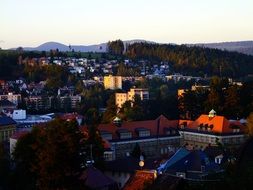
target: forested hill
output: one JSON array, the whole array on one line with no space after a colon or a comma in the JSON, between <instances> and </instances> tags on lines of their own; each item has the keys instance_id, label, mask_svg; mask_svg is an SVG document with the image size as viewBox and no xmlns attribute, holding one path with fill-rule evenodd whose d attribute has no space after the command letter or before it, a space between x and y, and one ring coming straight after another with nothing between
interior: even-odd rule
<instances>
[{"instance_id":1,"label":"forested hill","mask_svg":"<svg viewBox=\"0 0 253 190\"><path fill-rule=\"evenodd\" d=\"M128 58L135 59L144 59L156 61L166 61L171 62L174 71L186 74L197 75L202 75L206 74L209 76L216 75L220 75L228 77L239 77L246 76L253 73L253 56L232 52L225 51L214 49L199 47L188 47L184 45L153 44L145 43L133 43L135 44L128 45L126 49L126 54Z\"/></svg>"}]
</instances>

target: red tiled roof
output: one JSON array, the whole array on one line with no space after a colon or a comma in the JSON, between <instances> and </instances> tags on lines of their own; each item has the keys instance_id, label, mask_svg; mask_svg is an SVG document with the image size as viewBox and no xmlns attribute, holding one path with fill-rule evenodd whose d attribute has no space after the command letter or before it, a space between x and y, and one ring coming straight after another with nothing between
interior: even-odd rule
<instances>
[{"instance_id":1,"label":"red tiled roof","mask_svg":"<svg viewBox=\"0 0 253 190\"><path fill-rule=\"evenodd\" d=\"M139 121L123 122L120 127L118 127L114 124L110 123L111 124L100 124L98 127L99 131L102 131L112 133L114 139L118 138L117 135L117 131L120 130L125 130L131 132L132 132L132 136L133 138L137 137L136 130L138 128L143 128L149 130L151 136L158 135L164 135L164 130L165 128L169 128L171 127L176 129L178 125L178 120L168 120L165 116L161 115L161 116L154 120Z\"/></svg>"},{"instance_id":2,"label":"red tiled roof","mask_svg":"<svg viewBox=\"0 0 253 190\"><path fill-rule=\"evenodd\" d=\"M206 126L205 125L209 126L213 126L212 127L211 131L217 133L229 133L233 132L233 128L230 127L234 125L235 125L241 128L242 128L242 124L238 121L235 121L231 122L228 120L223 116L218 116L210 117L207 115L202 115L194 121L185 120L181 120L180 119L179 124L181 124L185 122L187 123L187 128L191 129L195 129L197 130L200 125Z\"/></svg>"},{"instance_id":3,"label":"red tiled roof","mask_svg":"<svg viewBox=\"0 0 253 190\"><path fill-rule=\"evenodd\" d=\"M144 189L146 184L149 183L151 184L155 179L156 177L154 172L150 171L141 170L137 170L133 177L131 177L123 189L124 190L140 190Z\"/></svg>"}]
</instances>

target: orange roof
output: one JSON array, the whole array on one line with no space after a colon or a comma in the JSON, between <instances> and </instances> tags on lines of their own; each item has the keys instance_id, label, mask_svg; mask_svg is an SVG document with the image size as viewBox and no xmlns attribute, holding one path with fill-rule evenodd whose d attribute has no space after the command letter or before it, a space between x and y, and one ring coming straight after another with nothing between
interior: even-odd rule
<instances>
[{"instance_id":1,"label":"orange roof","mask_svg":"<svg viewBox=\"0 0 253 190\"><path fill-rule=\"evenodd\" d=\"M120 127L118 127L114 124L110 123L111 124L100 124L98 127L98 128L100 132L103 131L107 132L112 133L113 137L113 139L117 138L117 131L120 130L125 130L131 132L132 132L132 136L133 138L137 137L136 130L136 129L140 128L144 128L145 129L150 130L150 134L151 136L158 135L162 135L164 134L164 130L165 128L169 128L171 127L176 129L178 125L178 120L169 120L164 116L162 115L157 118L158 119L153 120L139 121L123 122Z\"/></svg>"},{"instance_id":2,"label":"orange roof","mask_svg":"<svg viewBox=\"0 0 253 190\"><path fill-rule=\"evenodd\" d=\"M137 170L133 177L131 177L123 189L124 190L140 190L144 189L146 184L148 183L152 183L155 179L156 177L156 173L153 171Z\"/></svg>"},{"instance_id":3,"label":"orange roof","mask_svg":"<svg viewBox=\"0 0 253 190\"><path fill-rule=\"evenodd\" d=\"M217 133L229 133L233 132L233 128L232 130L231 126L236 125L241 128L242 124L239 122L231 122L228 120L223 116L218 116L210 117L207 115L202 115L194 121L184 120L180 120L179 124L180 123L181 124L184 122L188 123L187 124L187 128L191 129L195 129L197 130L199 126L207 126L212 127L211 131Z\"/></svg>"}]
</instances>

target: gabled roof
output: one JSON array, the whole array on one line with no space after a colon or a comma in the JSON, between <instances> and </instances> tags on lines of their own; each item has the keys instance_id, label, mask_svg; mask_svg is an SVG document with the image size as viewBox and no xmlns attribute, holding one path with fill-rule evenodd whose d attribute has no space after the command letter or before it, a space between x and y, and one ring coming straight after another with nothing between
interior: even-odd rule
<instances>
[{"instance_id":1,"label":"gabled roof","mask_svg":"<svg viewBox=\"0 0 253 190\"><path fill-rule=\"evenodd\" d=\"M168 169L171 165L175 164L175 163L189 154L190 154L190 151L185 148L181 147L183 148L181 148L168 160L158 168L158 171L159 173L167 170L167 167Z\"/></svg>"},{"instance_id":2,"label":"gabled roof","mask_svg":"<svg viewBox=\"0 0 253 190\"><path fill-rule=\"evenodd\" d=\"M13 119L9 117L3 116L1 117L0 115L0 126L4 126L11 125L17 124L16 123Z\"/></svg>"},{"instance_id":3,"label":"gabled roof","mask_svg":"<svg viewBox=\"0 0 253 190\"><path fill-rule=\"evenodd\" d=\"M174 128L176 131L178 124L178 120L168 120L165 116L161 115L161 116L154 120L139 121L123 122L122 123L120 127L118 127L114 124L113 123L107 124L101 124L98 126L98 130L100 131L107 132L111 133L113 139L117 139L118 138L117 131L127 131L132 133L132 137L134 138L138 137L136 131L136 129L142 128L150 131L150 135L153 136L161 135L165 135L164 130L164 128L169 127Z\"/></svg>"},{"instance_id":4,"label":"gabled roof","mask_svg":"<svg viewBox=\"0 0 253 190\"><path fill-rule=\"evenodd\" d=\"M183 172L188 171L195 172L207 172L212 169L215 171L215 170L219 170L219 169L218 165L210 161L208 157L203 151L199 150L192 150L194 151L190 151L190 153L186 155L179 160L173 164L171 166L167 167L165 171L170 173L171 172ZM203 171L202 170L202 166L205 166L205 170Z\"/></svg>"}]
</instances>

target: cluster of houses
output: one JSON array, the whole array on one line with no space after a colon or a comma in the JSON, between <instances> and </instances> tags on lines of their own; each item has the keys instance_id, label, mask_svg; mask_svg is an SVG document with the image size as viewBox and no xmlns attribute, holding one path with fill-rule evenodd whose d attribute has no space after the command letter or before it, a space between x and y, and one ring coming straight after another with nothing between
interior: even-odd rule
<instances>
[{"instance_id":1,"label":"cluster of houses","mask_svg":"<svg viewBox=\"0 0 253 190\"><path fill-rule=\"evenodd\" d=\"M233 161L235 158L226 151L230 148L237 148L243 144L247 138L245 121L240 120L236 121L229 120L222 116L217 115L215 111L211 110L208 115L202 114L195 120L170 120L162 115L153 120L125 122L116 117L112 123L106 124L101 124L97 127L104 142L104 158L106 162L106 168L103 175L117 183L120 188L132 184L128 181L134 179L130 176L136 175L134 171L143 169L150 172L146 174L161 175L165 174L174 177L192 180L207 180L210 173L218 173L223 172L222 164ZM0 116L0 141L10 142L10 151L14 150L16 141L27 131L17 129L18 125L27 118L24 112L16 110L12 117ZM68 121L74 119L78 120L81 131L87 131L86 127L81 125L82 117L74 114L62 114L61 118ZM137 145L140 147L142 158L132 158L132 152ZM52 115L47 115L39 118L47 122L55 117ZM140 159L143 159L143 165L140 165ZM93 172L94 168L89 170ZM157 173L152 172L151 171L156 171Z\"/></svg>"},{"instance_id":2,"label":"cluster of houses","mask_svg":"<svg viewBox=\"0 0 253 190\"><path fill-rule=\"evenodd\" d=\"M103 173L95 168L89 166L82 177L91 189L116 189L120 188L131 189L138 184L142 184L145 182L139 180L154 180L157 175L168 175L174 178L182 178L192 180L208 180L210 174L217 174L223 172L223 164L227 162L231 162L236 158L226 149L239 147L247 140L246 129L246 124L244 120L229 120L223 116L217 115L215 110L211 110L208 115L204 114L200 115L196 120L170 120L162 115L153 120L126 122L117 117L110 124L99 124L98 129L104 143L104 151L105 169ZM29 132L34 125L51 121L56 116L68 121L73 119L77 120L81 131L87 132L87 127L82 125L82 116L75 113L63 114L59 115L51 114L30 115L26 113L26 110L19 109L20 103L24 104L27 110L37 110L38 112L53 109L56 105L61 110L75 110L82 99L81 94L76 94L74 86L67 86L60 88L55 96L46 96L42 93L46 83L42 81L38 83L27 83L22 79L14 81L0 81L0 142L8 143L11 155L19 138ZM81 78L85 76L86 70L94 74L92 78L82 80L84 87L88 87L100 83L106 89L114 90L121 89L124 81L133 81L142 80L142 77L132 77L112 76L113 70L119 65L118 61L112 60L99 63L94 59L78 58L54 58L53 64L68 66L70 73L75 74ZM159 65L153 65L151 69L147 67L148 63L144 61L137 63L125 60L125 65L133 67L140 67L142 76L148 78L158 77L164 80L171 80L175 82L193 80L195 81L206 80L200 77L184 76L180 74L166 75L169 71L169 64L163 62ZM148 89L142 88L131 88L126 92L119 92L115 93L115 103L119 109L127 101L134 101L135 96L139 96L141 100L147 100L150 98ZM31 59L27 64L32 65L38 64L43 65L51 64L50 58ZM140 149L140 158L133 157L132 152L138 146ZM192 90L199 88L208 89L208 86L204 87L194 86ZM182 96L185 90L179 90L177 95ZM25 92L26 96L22 97L21 92Z\"/></svg>"}]
</instances>

